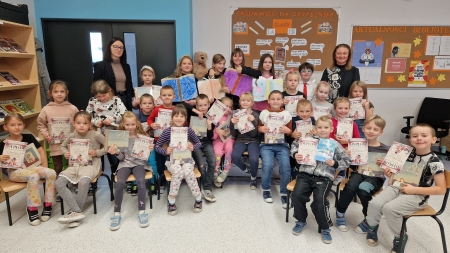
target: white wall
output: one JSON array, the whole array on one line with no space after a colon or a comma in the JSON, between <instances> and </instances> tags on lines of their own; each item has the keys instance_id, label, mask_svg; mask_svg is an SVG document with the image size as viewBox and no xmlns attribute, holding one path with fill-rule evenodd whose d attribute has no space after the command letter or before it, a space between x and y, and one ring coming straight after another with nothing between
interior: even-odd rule
<instances>
[{"instance_id":1,"label":"white wall","mask_svg":"<svg viewBox=\"0 0 450 253\"><path fill-rule=\"evenodd\" d=\"M230 39L231 23L230 7L272 7L276 8L291 7L299 8L306 7L340 7L339 29L337 42L351 44L351 25L450 25L450 5L448 0L433 0L429 1L409 0L380 0L376 1L364 0L332 0L302 1L304 4L297 0L285 0L281 1L265 0L252 1L246 0L213 1L209 0L192 0L193 16L193 51L204 51L209 55L208 66L211 66L211 59L214 54L219 53L225 56L228 62L231 51ZM400 131L406 122L402 117L406 115L417 116L423 97L429 97L450 98L450 89L395 89L369 89L368 95L375 107L375 113L380 115L386 119L387 125L385 132L380 140L388 145L393 141L404 141L404 136ZM315 79L320 81L321 73L315 73ZM449 75L446 82L450 82ZM436 108L437 110L450 108Z\"/></svg>"},{"instance_id":2,"label":"white wall","mask_svg":"<svg viewBox=\"0 0 450 253\"><path fill-rule=\"evenodd\" d=\"M4 0L1 2L4 2L14 4L25 4L28 6L29 18L29 25L33 27L35 36L36 36L36 20L35 15L34 0Z\"/></svg>"}]
</instances>

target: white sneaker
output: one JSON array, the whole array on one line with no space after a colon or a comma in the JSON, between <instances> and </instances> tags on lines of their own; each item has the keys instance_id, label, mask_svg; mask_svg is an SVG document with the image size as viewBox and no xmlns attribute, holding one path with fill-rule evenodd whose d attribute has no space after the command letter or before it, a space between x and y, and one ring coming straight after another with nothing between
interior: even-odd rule
<instances>
[{"instance_id":1,"label":"white sneaker","mask_svg":"<svg viewBox=\"0 0 450 253\"><path fill-rule=\"evenodd\" d=\"M57 221L62 224L67 224L69 223L78 221L86 217L82 214L84 213L73 212L71 211L63 217L58 219Z\"/></svg>"},{"instance_id":2,"label":"white sneaker","mask_svg":"<svg viewBox=\"0 0 450 253\"><path fill-rule=\"evenodd\" d=\"M70 228L74 228L79 226L80 225L80 221L77 221L69 223L68 227Z\"/></svg>"}]
</instances>

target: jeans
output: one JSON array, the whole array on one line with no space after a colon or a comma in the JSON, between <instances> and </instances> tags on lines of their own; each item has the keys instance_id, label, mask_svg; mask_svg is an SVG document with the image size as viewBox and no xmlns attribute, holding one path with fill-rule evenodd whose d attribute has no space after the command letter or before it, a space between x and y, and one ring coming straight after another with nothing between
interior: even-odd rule
<instances>
[{"instance_id":1,"label":"jeans","mask_svg":"<svg viewBox=\"0 0 450 253\"><path fill-rule=\"evenodd\" d=\"M276 158L278 162L281 179L280 188L280 195L283 196L287 195L287 185L290 180L291 170L289 158L289 149L288 144L262 144L260 147L260 152L262 159L262 187L263 191L270 191L271 185L271 178L274 165L274 158Z\"/></svg>"},{"instance_id":2,"label":"jeans","mask_svg":"<svg viewBox=\"0 0 450 253\"><path fill-rule=\"evenodd\" d=\"M241 142L236 142L233 148L232 155L231 154L232 163L234 164L243 171L245 171L246 167L241 158L242 158L242 154L246 151L248 151L250 165L250 169L251 177L256 178L258 169L259 158L260 150L259 143L253 142L248 143L248 144Z\"/></svg>"},{"instance_id":3,"label":"jeans","mask_svg":"<svg viewBox=\"0 0 450 253\"><path fill-rule=\"evenodd\" d=\"M362 130L362 128L364 125L364 123L365 119L357 119L353 121L356 123L356 124L358 128L360 134L360 138L365 138L365 136Z\"/></svg>"},{"instance_id":4,"label":"jeans","mask_svg":"<svg viewBox=\"0 0 450 253\"><path fill-rule=\"evenodd\" d=\"M198 149L193 152L193 157L201 173L201 177L202 185L204 190L211 190L211 186L213 182L214 178L214 173L216 160L214 150L212 145L210 141L201 141L202 146ZM203 158L203 154L206 156L207 166L204 162Z\"/></svg>"}]
</instances>

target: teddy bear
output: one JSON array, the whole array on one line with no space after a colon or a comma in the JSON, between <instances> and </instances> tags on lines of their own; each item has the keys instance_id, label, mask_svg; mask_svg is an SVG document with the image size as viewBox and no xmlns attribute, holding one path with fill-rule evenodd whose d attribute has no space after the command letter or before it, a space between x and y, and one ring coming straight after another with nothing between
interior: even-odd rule
<instances>
[{"instance_id":1,"label":"teddy bear","mask_svg":"<svg viewBox=\"0 0 450 253\"><path fill-rule=\"evenodd\" d=\"M199 51L197 52L195 52L194 57L194 71L193 69L196 78L198 79L202 79L208 72L208 69L206 65L207 55L206 53Z\"/></svg>"}]
</instances>

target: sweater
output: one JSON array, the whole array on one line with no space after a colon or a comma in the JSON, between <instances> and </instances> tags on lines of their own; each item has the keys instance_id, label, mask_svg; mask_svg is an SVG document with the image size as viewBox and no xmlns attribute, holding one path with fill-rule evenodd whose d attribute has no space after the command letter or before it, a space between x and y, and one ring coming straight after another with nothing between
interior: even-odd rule
<instances>
[{"instance_id":1,"label":"sweater","mask_svg":"<svg viewBox=\"0 0 450 253\"><path fill-rule=\"evenodd\" d=\"M116 172L116 174L119 169L126 167L130 167L143 166L145 170L152 171L153 171L146 160L135 158L130 155L134 145L136 137L130 137L128 141L128 149L127 149L123 152L119 152L116 156L119 160L120 161Z\"/></svg>"},{"instance_id":2,"label":"sweater","mask_svg":"<svg viewBox=\"0 0 450 253\"><path fill-rule=\"evenodd\" d=\"M171 134L171 128L173 127L168 127L170 128L165 129L161 135L156 143L155 148L156 152L157 152L163 155L167 155L166 150L162 146L166 143L170 144ZM201 143L194 131L190 128L188 128L188 141L192 142L194 146L194 151L199 148L201 147Z\"/></svg>"},{"instance_id":3,"label":"sweater","mask_svg":"<svg viewBox=\"0 0 450 253\"><path fill-rule=\"evenodd\" d=\"M114 95L110 100L104 103L98 100L97 98L93 97L89 100L88 105L86 111L92 115L92 119L91 121L94 126L97 126L98 123L108 118L112 124L120 124L123 115L127 110L125 106L122 102L120 98ZM105 128L110 129L116 129L111 125L109 126L105 126Z\"/></svg>"},{"instance_id":4,"label":"sweater","mask_svg":"<svg viewBox=\"0 0 450 253\"><path fill-rule=\"evenodd\" d=\"M236 129L234 124L230 122L230 131L231 135L235 138L236 142L247 143L253 142L260 143L259 135L258 130L259 119L259 115L256 111L252 111L252 116L253 114L254 119L252 123L255 129L243 134L242 134Z\"/></svg>"},{"instance_id":5,"label":"sweater","mask_svg":"<svg viewBox=\"0 0 450 253\"><path fill-rule=\"evenodd\" d=\"M69 117L71 122L74 118L74 116L78 111L78 109L68 101L61 102L63 103L50 102L45 106L42 109L38 117L37 122L38 126L37 128L40 133L45 136L50 135L49 128L49 122L51 122L51 118L58 117ZM56 144L49 144L50 150L50 156L58 156L63 154L60 150L60 143Z\"/></svg>"},{"instance_id":6,"label":"sweater","mask_svg":"<svg viewBox=\"0 0 450 253\"><path fill-rule=\"evenodd\" d=\"M350 70L346 70L344 66L337 66L333 69L329 68L325 69L322 76L321 81L325 81L329 83L331 87L330 93L328 99L329 103L333 103L336 98L341 97L349 97L349 91L351 86L354 81L359 81L360 79L359 69L353 66Z\"/></svg>"}]
</instances>

